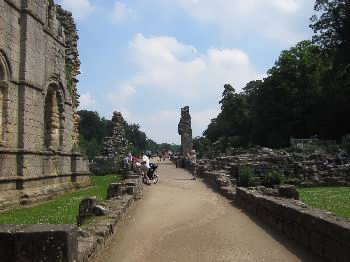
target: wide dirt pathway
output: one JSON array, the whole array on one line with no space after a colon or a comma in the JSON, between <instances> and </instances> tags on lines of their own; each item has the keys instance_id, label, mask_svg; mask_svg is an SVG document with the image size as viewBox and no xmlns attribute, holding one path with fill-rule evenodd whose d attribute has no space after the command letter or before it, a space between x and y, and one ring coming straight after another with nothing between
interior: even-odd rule
<instances>
[{"instance_id":1,"label":"wide dirt pathway","mask_svg":"<svg viewBox=\"0 0 350 262\"><path fill-rule=\"evenodd\" d=\"M160 184L145 187L144 198L133 207L124 223L120 227L110 243L97 260L99 262L177 262L196 261L200 262L227 261L319 261L310 257L301 250L285 242L280 242L279 237L274 237L252 221L249 217L233 206L225 199L210 189L202 182L191 180L191 175L182 169L177 169L169 162L162 162L159 172L160 176Z\"/></svg>"}]
</instances>

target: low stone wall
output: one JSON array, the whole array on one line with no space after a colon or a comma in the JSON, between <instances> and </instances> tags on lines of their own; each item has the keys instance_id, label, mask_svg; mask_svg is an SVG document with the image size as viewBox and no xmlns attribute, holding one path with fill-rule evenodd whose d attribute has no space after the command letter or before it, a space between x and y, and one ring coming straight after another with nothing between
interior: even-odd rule
<instances>
[{"instance_id":1,"label":"low stone wall","mask_svg":"<svg viewBox=\"0 0 350 262\"><path fill-rule=\"evenodd\" d=\"M306 248L326 261L343 262L350 262L350 220L337 217L328 212L316 209L309 208L303 203L297 200L265 195L256 190L252 190L235 186L235 182L227 170L208 170L207 165L201 163L193 164L188 163L183 167L203 180L207 185L227 198L231 200L235 200L235 204L255 216L265 224Z\"/></svg>"},{"instance_id":2,"label":"low stone wall","mask_svg":"<svg viewBox=\"0 0 350 262\"><path fill-rule=\"evenodd\" d=\"M27 261L37 262L38 261L45 261L76 262L78 255L77 250L77 227L69 225L34 225L26 226L4 225L0 225L0 257L2 262Z\"/></svg>"},{"instance_id":3,"label":"low stone wall","mask_svg":"<svg viewBox=\"0 0 350 262\"><path fill-rule=\"evenodd\" d=\"M202 178L205 183L211 188L215 191L223 195L227 198L233 200L235 199L235 182L231 176L224 170L209 170L204 164L196 163L179 158L173 159L173 163L175 163L178 168L183 168L187 170L197 178Z\"/></svg>"},{"instance_id":4,"label":"low stone wall","mask_svg":"<svg viewBox=\"0 0 350 262\"><path fill-rule=\"evenodd\" d=\"M107 206L109 210L109 215L101 219L100 218L98 223L90 226L89 227L79 231L78 244L78 262L86 262L91 261L108 242L110 238L116 231L119 224L125 217L129 208L132 206L135 200L134 196L124 195L120 199L116 199L108 201Z\"/></svg>"},{"instance_id":5,"label":"low stone wall","mask_svg":"<svg viewBox=\"0 0 350 262\"><path fill-rule=\"evenodd\" d=\"M0 212L4 212L17 206L22 206L50 199L54 197L65 193L70 190L75 190L81 188L87 187L91 185L90 177L90 173L77 173L65 175L56 175L41 177L30 177L0 178L0 191L4 193L0 193Z\"/></svg>"},{"instance_id":6,"label":"low stone wall","mask_svg":"<svg viewBox=\"0 0 350 262\"><path fill-rule=\"evenodd\" d=\"M350 221L336 217L328 212L309 208L304 204L299 201L292 200L273 197L263 195L255 191L244 188L237 188L236 193L236 203L241 207L258 218L263 222L296 242L310 250L315 254L328 261L341 262L350 262Z\"/></svg>"},{"instance_id":7,"label":"low stone wall","mask_svg":"<svg viewBox=\"0 0 350 262\"><path fill-rule=\"evenodd\" d=\"M99 218L98 223L87 227L79 231L78 244L78 262L88 262L97 255L99 251L103 248L110 238L116 231L118 225L125 217L129 208L137 200L142 199L142 177L134 173L130 172L127 176L127 178L120 183L111 184L108 194L109 200L104 202L103 204L107 211L107 216ZM116 188L117 184L121 186L120 190Z\"/></svg>"},{"instance_id":8,"label":"low stone wall","mask_svg":"<svg viewBox=\"0 0 350 262\"><path fill-rule=\"evenodd\" d=\"M98 253L98 250L102 248L109 238L116 230L118 224L126 215L129 207L133 204L135 200L142 198L142 177L130 172L127 179L122 182L124 190L122 190L121 194L102 203L104 208L105 206L107 215L99 218L97 223L87 226L82 229L72 225L0 225L0 262L7 262L24 261L33 262L43 261L56 262L87 262Z\"/></svg>"}]
</instances>

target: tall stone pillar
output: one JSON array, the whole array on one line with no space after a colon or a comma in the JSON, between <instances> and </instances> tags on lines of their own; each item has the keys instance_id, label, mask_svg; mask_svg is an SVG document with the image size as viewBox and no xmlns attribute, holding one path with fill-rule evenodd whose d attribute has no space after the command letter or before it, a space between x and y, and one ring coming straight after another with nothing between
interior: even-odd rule
<instances>
[{"instance_id":1,"label":"tall stone pillar","mask_svg":"<svg viewBox=\"0 0 350 262\"><path fill-rule=\"evenodd\" d=\"M178 127L178 132L180 136L181 134L181 152L183 156L187 156L191 151L193 147L192 137L191 118L189 111L189 107L187 106L181 109L181 118Z\"/></svg>"}]
</instances>

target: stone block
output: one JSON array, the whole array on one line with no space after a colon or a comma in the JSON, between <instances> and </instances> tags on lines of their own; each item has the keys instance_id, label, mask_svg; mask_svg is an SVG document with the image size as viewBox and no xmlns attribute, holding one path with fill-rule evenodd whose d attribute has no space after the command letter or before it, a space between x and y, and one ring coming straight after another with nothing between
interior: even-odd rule
<instances>
[{"instance_id":1,"label":"stone block","mask_svg":"<svg viewBox=\"0 0 350 262\"><path fill-rule=\"evenodd\" d=\"M311 250L316 254L322 257L324 253L324 249L323 251L324 245L324 240L325 240L322 235L317 232L311 232L310 243Z\"/></svg>"},{"instance_id":2,"label":"stone block","mask_svg":"<svg viewBox=\"0 0 350 262\"><path fill-rule=\"evenodd\" d=\"M43 261L58 262L74 262L77 258L77 228L70 225L34 225L32 226L0 226L0 254L2 262L12 262L16 261L31 262Z\"/></svg>"},{"instance_id":3,"label":"stone block","mask_svg":"<svg viewBox=\"0 0 350 262\"><path fill-rule=\"evenodd\" d=\"M295 186L293 185L280 185L278 189L279 196L286 198L294 199L298 200L299 198L299 194Z\"/></svg>"},{"instance_id":4,"label":"stone block","mask_svg":"<svg viewBox=\"0 0 350 262\"><path fill-rule=\"evenodd\" d=\"M94 210L97 204L97 200L96 197L90 197L88 198L82 199L79 205L79 212L77 218L77 224L80 225L81 225L84 219L93 215L94 215Z\"/></svg>"},{"instance_id":5,"label":"stone block","mask_svg":"<svg viewBox=\"0 0 350 262\"><path fill-rule=\"evenodd\" d=\"M350 223L348 220L334 217L326 212L319 210L308 208L298 201L287 199L282 199L269 196L265 196L252 189L242 188L236 188L236 203L251 213L255 215L266 224L281 232L290 239L309 249L316 255L329 261L350 261L350 247L349 243L350 229Z\"/></svg>"},{"instance_id":6,"label":"stone block","mask_svg":"<svg viewBox=\"0 0 350 262\"><path fill-rule=\"evenodd\" d=\"M108 188L107 191L107 199L118 198L122 196L123 194L124 188L124 184L122 183L111 183Z\"/></svg>"}]
</instances>

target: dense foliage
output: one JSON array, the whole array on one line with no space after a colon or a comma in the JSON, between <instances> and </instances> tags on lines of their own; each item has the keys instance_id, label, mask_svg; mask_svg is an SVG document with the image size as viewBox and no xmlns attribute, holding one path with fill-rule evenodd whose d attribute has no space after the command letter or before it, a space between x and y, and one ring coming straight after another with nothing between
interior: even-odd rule
<instances>
[{"instance_id":1,"label":"dense foliage","mask_svg":"<svg viewBox=\"0 0 350 262\"><path fill-rule=\"evenodd\" d=\"M340 141L343 136L350 132L350 121L346 120L350 113L350 5L348 0L316 0L315 7L316 14L312 17L310 26L315 34L312 41L303 41L288 50L284 50L273 66L267 73L266 79L249 82L241 93L237 93L231 85L225 85L220 103L221 111L217 117L213 119L201 138L196 138L195 147L199 152L215 150L224 152L228 147L258 145L273 147L281 147L288 146L290 137L301 138L308 138L316 136L323 139L332 139Z\"/></svg>"},{"instance_id":2,"label":"dense foliage","mask_svg":"<svg viewBox=\"0 0 350 262\"><path fill-rule=\"evenodd\" d=\"M104 137L112 135L112 121L99 116L100 115L96 112L86 110L82 110L78 112L80 119L80 147L83 152L91 159L95 157L100 154L103 148L103 141ZM161 152L170 150L175 152L179 151L179 146L172 144L158 144L151 139L147 138L147 136L144 132L140 130L140 125L131 123L133 124L126 123L126 134L127 140L131 143L134 156L135 155L140 155L141 151Z\"/></svg>"}]
</instances>

